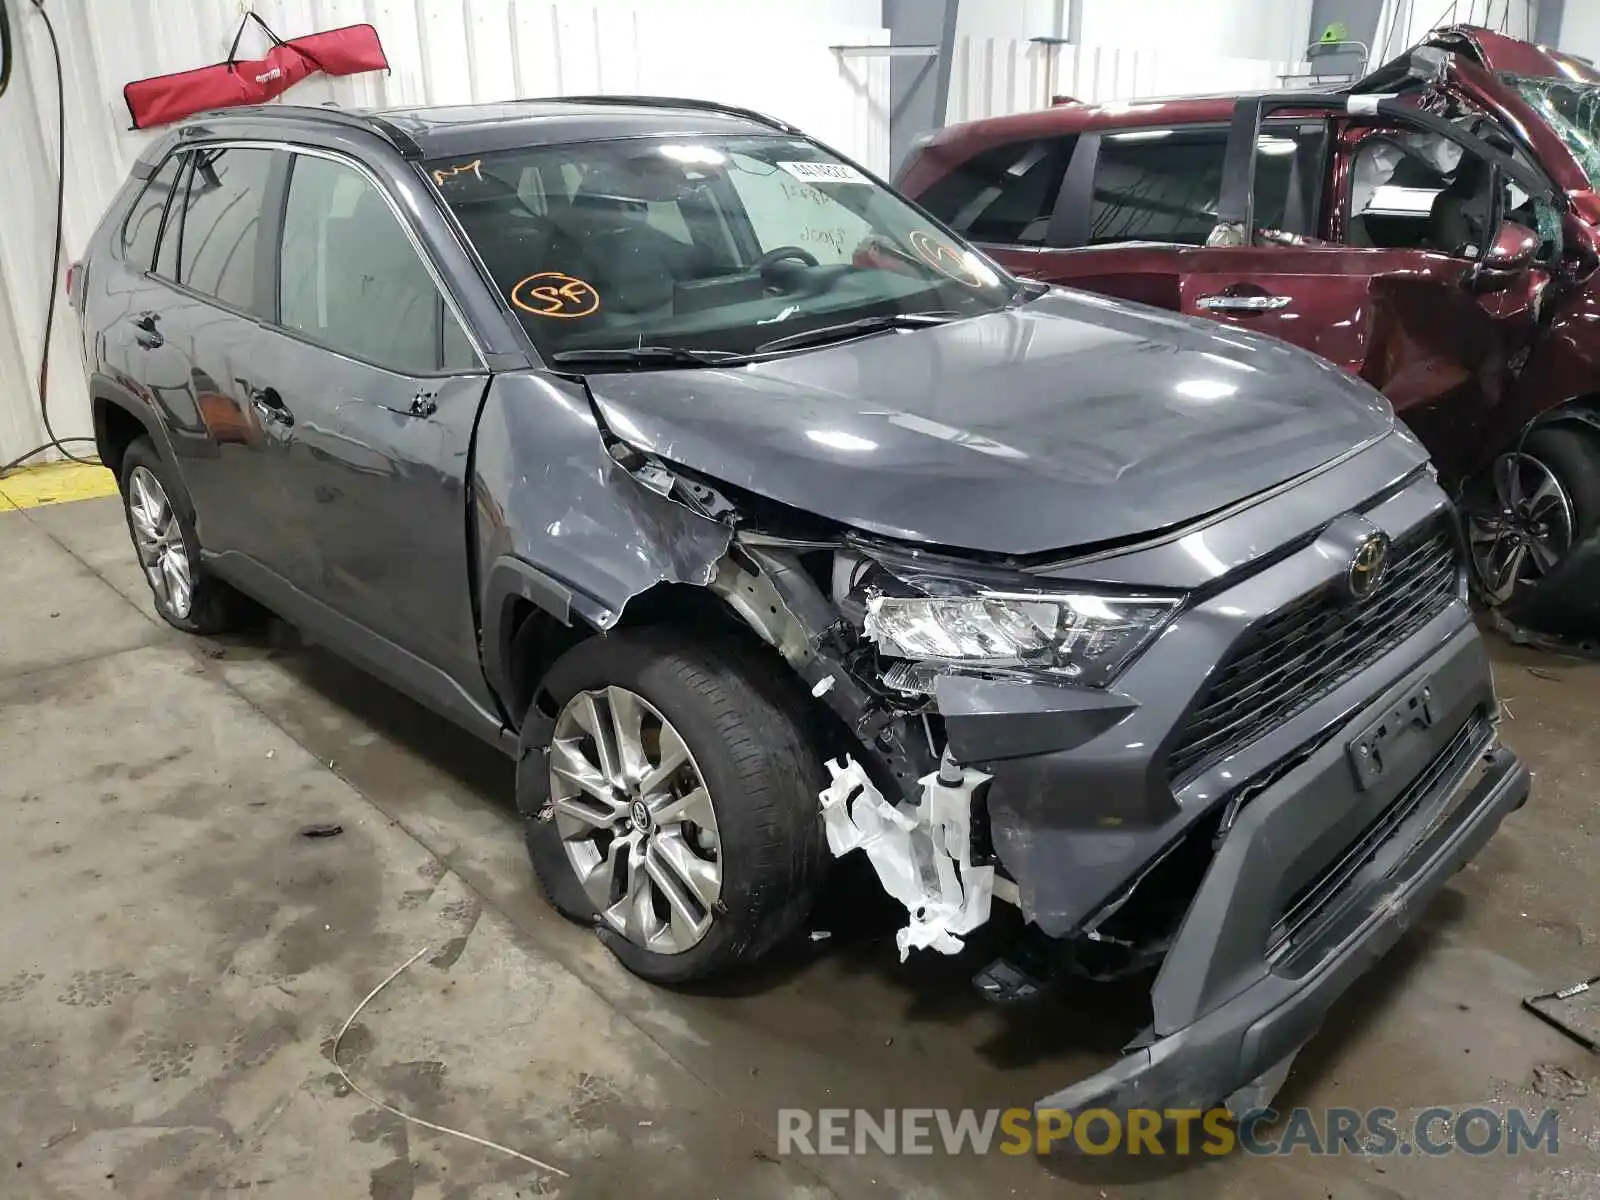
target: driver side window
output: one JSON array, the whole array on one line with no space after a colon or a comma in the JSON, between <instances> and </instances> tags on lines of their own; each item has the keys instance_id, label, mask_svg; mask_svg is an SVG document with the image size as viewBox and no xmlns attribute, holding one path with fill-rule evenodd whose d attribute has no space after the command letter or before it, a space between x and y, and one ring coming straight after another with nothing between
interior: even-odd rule
<instances>
[{"instance_id":1,"label":"driver side window","mask_svg":"<svg viewBox=\"0 0 1600 1200\"><path fill-rule=\"evenodd\" d=\"M822 265L837 265L851 263L856 247L872 233L871 224L818 187L791 176L781 168L735 152L728 175L744 209L744 216L761 253L792 246L808 251ZM839 187L870 186L841 183Z\"/></svg>"},{"instance_id":2,"label":"driver side window","mask_svg":"<svg viewBox=\"0 0 1600 1200\"><path fill-rule=\"evenodd\" d=\"M1402 130L1385 130L1372 133L1353 151L1346 242L1361 247L1424 249L1456 257L1476 258L1491 237L1496 202L1495 173L1489 163L1447 139L1433 134Z\"/></svg>"}]
</instances>

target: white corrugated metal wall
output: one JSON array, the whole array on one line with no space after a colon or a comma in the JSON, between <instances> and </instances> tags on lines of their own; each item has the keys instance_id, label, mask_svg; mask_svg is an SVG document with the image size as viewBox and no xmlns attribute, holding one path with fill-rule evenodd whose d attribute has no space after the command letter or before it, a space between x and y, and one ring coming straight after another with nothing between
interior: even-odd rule
<instances>
[{"instance_id":1,"label":"white corrugated metal wall","mask_svg":"<svg viewBox=\"0 0 1600 1200\"><path fill-rule=\"evenodd\" d=\"M820 11L803 0L754 4L728 0L584 0L261 0L253 7L283 38L364 21L379 28L393 72L338 80L312 79L289 92L286 103L361 105L474 102L553 94L647 93L705 98L754 107L789 120L878 171L888 171L888 59L841 57L830 45L887 42L887 32L875 26L842 24L840 18L879 7L835 2ZM80 250L150 134L130 133L120 88L131 80L221 60L242 15L238 0L45 0L61 42L67 85L66 263ZM55 96L48 37L30 2L10 4L17 61L11 90L0 101L0 464L44 441L36 385L49 274L55 175ZM57 435L91 433L75 320L62 300L52 343L50 410ZM266 42L253 30L240 53L259 54Z\"/></svg>"},{"instance_id":2,"label":"white corrugated metal wall","mask_svg":"<svg viewBox=\"0 0 1600 1200\"><path fill-rule=\"evenodd\" d=\"M1243 93L1280 88L1284 77L1306 71L1305 63L1197 55L1166 48L1056 45L1010 39L965 37L957 41L946 120L953 123L1043 108L1055 94L1093 104L1192 94Z\"/></svg>"}]
</instances>

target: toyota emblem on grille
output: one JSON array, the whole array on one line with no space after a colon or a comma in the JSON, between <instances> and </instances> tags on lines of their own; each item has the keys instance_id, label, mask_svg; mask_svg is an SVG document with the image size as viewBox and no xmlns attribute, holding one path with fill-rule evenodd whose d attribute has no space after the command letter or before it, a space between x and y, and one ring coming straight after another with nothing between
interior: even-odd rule
<instances>
[{"instance_id":1,"label":"toyota emblem on grille","mask_svg":"<svg viewBox=\"0 0 1600 1200\"><path fill-rule=\"evenodd\" d=\"M1376 590L1387 567L1391 543L1389 537L1381 532L1375 532L1363 540L1355 552L1347 571L1346 583L1351 596L1357 600L1364 600Z\"/></svg>"}]
</instances>

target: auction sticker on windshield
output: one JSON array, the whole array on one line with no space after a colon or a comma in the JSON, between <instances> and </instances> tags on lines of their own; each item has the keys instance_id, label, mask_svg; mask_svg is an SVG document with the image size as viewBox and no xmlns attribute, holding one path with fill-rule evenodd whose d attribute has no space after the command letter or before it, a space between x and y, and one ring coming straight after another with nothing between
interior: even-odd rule
<instances>
[{"instance_id":1,"label":"auction sticker on windshield","mask_svg":"<svg viewBox=\"0 0 1600 1200\"><path fill-rule=\"evenodd\" d=\"M856 168L847 164L809 161L780 161L776 165L792 176L806 183L815 184L835 183L870 184L870 179Z\"/></svg>"},{"instance_id":2,"label":"auction sticker on windshield","mask_svg":"<svg viewBox=\"0 0 1600 1200\"><path fill-rule=\"evenodd\" d=\"M921 230L910 232L909 240L916 251L929 265L944 274L970 287L979 288L985 286L985 281L968 261L968 256L961 251Z\"/></svg>"},{"instance_id":3,"label":"auction sticker on windshield","mask_svg":"<svg viewBox=\"0 0 1600 1200\"><path fill-rule=\"evenodd\" d=\"M600 309L600 297L596 289L587 281L559 272L542 272L523 279L512 288L511 299L516 308L537 316L561 319L571 319L589 316Z\"/></svg>"}]
</instances>

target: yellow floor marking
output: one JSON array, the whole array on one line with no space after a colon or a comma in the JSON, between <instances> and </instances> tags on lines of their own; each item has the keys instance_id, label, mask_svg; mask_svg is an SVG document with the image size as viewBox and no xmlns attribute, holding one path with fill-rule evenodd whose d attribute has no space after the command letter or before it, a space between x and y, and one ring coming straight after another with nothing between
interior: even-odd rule
<instances>
[{"instance_id":1,"label":"yellow floor marking","mask_svg":"<svg viewBox=\"0 0 1600 1200\"><path fill-rule=\"evenodd\" d=\"M116 479L107 468L63 462L21 469L0 479L0 505L23 509L49 504L116 495L118 490Z\"/></svg>"}]
</instances>

